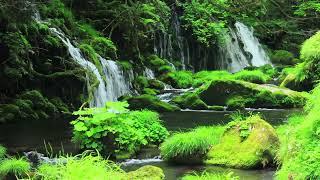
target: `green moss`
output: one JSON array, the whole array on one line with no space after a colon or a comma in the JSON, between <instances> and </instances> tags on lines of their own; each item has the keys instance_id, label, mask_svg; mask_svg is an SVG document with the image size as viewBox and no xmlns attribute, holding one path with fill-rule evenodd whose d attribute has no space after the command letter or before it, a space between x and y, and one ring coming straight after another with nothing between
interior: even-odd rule
<instances>
[{"instance_id":1,"label":"green moss","mask_svg":"<svg viewBox=\"0 0 320 180\"><path fill-rule=\"evenodd\" d=\"M185 109L203 110L204 110L208 109L207 105L202 101L196 93L192 93L186 93L180 96L178 96L172 99L172 102L178 105L180 108Z\"/></svg>"},{"instance_id":2,"label":"green moss","mask_svg":"<svg viewBox=\"0 0 320 180\"><path fill-rule=\"evenodd\" d=\"M164 85L161 81L154 79L149 79L148 82L148 87L158 90L164 90L165 86Z\"/></svg>"},{"instance_id":3,"label":"green moss","mask_svg":"<svg viewBox=\"0 0 320 180\"><path fill-rule=\"evenodd\" d=\"M198 87L206 83L208 83L214 80L225 79L223 80L232 79L232 74L226 71L200 71L194 75L194 80L193 85L194 87Z\"/></svg>"},{"instance_id":4,"label":"green moss","mask_svg":"<svg viewBox=\"0 0 320 180\"><path fill-rule=\"evenodd\" d=\"M129 61L117 61L117 63L119 63L123 70L123 71L127 71L132 70L133 66L132 65Z\"/></svg>"},{"instance_id":5,"label":"green moss","mask_svg":"<svg viewBox=\"0 0 320 180\"><path fill-rule=\"evenodd\" d=\"M98 54L106 58L115 58L116 56L117 49L115 45L114 44L111 39L103 37L94 37L90 42L90 44L95 50Z\"/></svg>"},{"instance_id":6,"label":"green moss","mask_svg":"<svg viewBox=\"0 0 320 180\"><path fill-rule=\"evenodd\" d=\"M295 58L293 53L290 52L285 50L275 50L271 57L271 61L276 64L287 65L294 65L295 63L294 58Z\"/></svg>"},{"instance_id":7,"label":"green moss","mask_svg":"<svg viewBox=\"0 0 320 180\"><path fill-rule=\"evenodd\" d=\"M143 76L139 76L137 77L136 77L133 83L133 84L135 88L136 89L141 92L142 92L143 89L149 87L149 83L147 78Z\"/></svg>"},{"instance_id":8,"label":"green moss","mask_svg":"<svg viewBox=\"0 0 320 180\"><path fill-rule=\"evenodd\" d=\"M91 45L83 43L79 47L82 53L83 52L85 56L85 57L93 63L97 68L100 74L103 75L103 71L102 66L99 59L98 55L95 50Z\"/></svg>"},{"instance_id":9,"label":"green moss","mask_svg":"<svg viewBox=\"0 0 320 180\"><path fill-rule=\"evenodd\" d=\"M6 159L0 162L0 177L3 177L11 175L11 176L14 175L20 177L27 177L27 173L31 170L31 166L29 162L27 160L23 159L18 159L12 158L14 159Z\"/></svg>"},{"instance_id":10,"label":"green moss","mask_svg":"<svg viewBox=\"0 0 320 180\"><path fill-rule=\"evenodd\" d=\"M224 111L225 109L225 107L223 106L208 106L209 111L210 110L217 111Z\"/></svg>"},{"instance_id":11,"label":"green moss","mask_svg":"<svg viewBox=\"0 0 320 180\"><path fill-rule=\"evenodd\" d=\"M165 178L165 176L161 168L149 165L146 165L134 171L129 172L127 173L128 179L133 180L161 180Z\"/></svg>"},{"instance_id":12,"label":"green moss","mask_svg":"<svg viewBox=\"0 0 320 180\"><path fill-rule=\"evenodd\" d=\"M170 72L168 73L160 79L164 82L171 85L176 88L188 88L192 86L193 82L193 77L192 72L188 71L173 71L175 72Z\"/></svg>"},{"instance_id":13,"label":"green moss","mask_svg":"<svg viewBox=\"0 0 320 180\"><path fill-rule=\"evenodd\" d=\"M227 173L212 173L204 172L200 174L193 173L195 174L189 174L182 177L182 180L239 180L239 177L233 175L233 172Z\"/></svg>"},{"instance_id":14,"label":"green moss","mask_svg":"<svg viewBox=\"0 0 320 180\"><path fill-rule=\"evenodd\" d=\"M173 68L171 66L167 65L162 65L164 66L160 66L157 70L157 72L161 74L165 74L173 71Z\"/></svg>"},{"instance_id":15,"label":"green moss","mask_svg":"<svg viewBox=\"0 0 320 180\"><path fill-rule=\"evenodd\" d=\"M247 103L247 101L246 103L247 99L242 97L243 96L235 96L230 98L229 98L226 103L227 107L227 110L232 110L230 111L237 110L244 110Z\"/></svg>"},{"instance_id":16,"label":"green moss","mask_svg":"<svg viewBox=\"0 0 320 180\"><path fill-rule=\"evenodd\" d=\"M180 110L178 107L165 102L163 102L156 97L157 96L147 95L140 95L142 96L138 96L132 97L127 100L129 104L129 109L136 110L147 109L156 111L161 112L169 112L178 111Z\"/></svg>"},{"instance_id":17,"label":"green moss","mask_svg":"<svg viewBox=\"0 0 320 180\"><path fill-rule=\"evenodd\" d=\"M273 164L273 160L275 157L276 152L279 146L279 140L273 127L258 116L252 116L243 121L234 121L229 123L226 130L221 138L220 143L212 147L208 154L208 160L206 160L206 164L216 165L220 165L229 167L242 168L248 169L251 168L256 168L269 166Z\"/></svg>"},{"instance_id":18,"label":"green moss","mask_svg":"<svg viewBox=\"0 0 320 180\"><path fill-rule=\"evenodd\" d=\"M220 126L216 126L214 127L201 127L193 130L189 132L183 132L174 134L173 136L169 138L162 144L160 148L161 152L161 156L166 160L176 163L185 163L194 164L203 163L206 154L210 148L218 143L223 132L224 128Z\"/></svg>"},{"instance_id":19,"label":"green moss","mask_svg":"<svg viewBox=\"0 0 320 180\"><path fill-rule=\"evenodd\" d=\"M260 84L264 84L271 79L268 75L264 74L262 71L258 70L248 71L249 70L244 70L239 72L233 75L236 80L241 80L254 83Z\"/></svg>"},{"instance_id":20,"label":"green moss","mask_svg":"<svg viewBox=\"0 0 320 180\"><path fill-rule=\"evenodd\" d=\"M154 89L148 88L144 88L143 90L143 94L153 95L154 96L160 93L159 91Z\"/></svg>"},{"instance_id":21,"label":"green moss","mask_svg":"<svg viewBox=\"0 0 320 180\"><path fill-rule=\"evenodd\" d=\"M284 108L303 107L308 97L308 94L294 91L287 89L274 86L262 85L241 81L234 80L216 80L199 89L198 92L200 97L206 104L211 105L218 105L222 106L229 105L232 109L237 108L249 107L260 108L280 108L278 107Z\"/></svg>"},{"instance_id":22,"label":"green moss","mask_svg":"<svg viewBox=\"0 0 320 180\"><path fill-rule=\"evenodd\" d=\"M148 62L152 67L157 69L158 68L162 66L166 65L166 62L162 59L155 55L153 55L149 56L146 60L147 60L147 64Z\"/></svg>"}]
</instances>

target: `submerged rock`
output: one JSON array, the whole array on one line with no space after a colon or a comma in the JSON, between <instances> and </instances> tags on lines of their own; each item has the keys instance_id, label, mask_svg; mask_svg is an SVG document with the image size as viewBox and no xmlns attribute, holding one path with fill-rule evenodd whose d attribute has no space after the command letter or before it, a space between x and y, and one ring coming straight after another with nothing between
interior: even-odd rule
<instances>
[{"instance_id":1,"label":"submerged rock","mask_svg":"<svg viewBox=\"0 0 320 180\"><path fill-rule=\"evenodd\" d=\"M137 96L128 98L127 100L129 104L129 109L133 110L137 110L146 109L153 110L159 112L171 112L178 111L181 109L178 107L165 102L161 101L158 97L150 95L140 95L142 96Z\"/></svg>"},{"instance_id":2,"label":"submerged rock","mask_svg":"<svg viewBox=\"0 0 320 180\"><path fill-rule=\"evenodd\" d=\"M134 171L129 172L127 173L128 177L128 179L133 180L161 180L165 178L165 176L162 169L161 168L149 165L146 165Z\"/></svg>"},{"instance_id":3,"label":"submerged rock","mask_svg":"<svg viewBox=\"0 0 320 180\"><path fill-rule=\"evenodd\" d=\"M220 141L220 143L212 147L207 156L206 163L212 165L219 165L236 168L245 168L243 169L259 168L273 165L276 152L279 146L279 140L276 133L274 128L269 124L263 120L258 116L250 116L247 120L243 121L234 121L229 123Z\"/></svg>"},{"instance_id":4,"label":"submerged rock","mask_svg":"<svg viewBox=\"0 0 320 180\"><path fill-rule=\"evenodd\" d=\"M198 92L201 99L208 105L218 105L223 106L228 105L230 109L242 109L246 107L259 108L299 108L304 106L307 99L307 93L296 92L292 90L271 85L260 85L252 83L236 80L215 80L209 84L204 87Z\"/></svg>"}]
</instances>

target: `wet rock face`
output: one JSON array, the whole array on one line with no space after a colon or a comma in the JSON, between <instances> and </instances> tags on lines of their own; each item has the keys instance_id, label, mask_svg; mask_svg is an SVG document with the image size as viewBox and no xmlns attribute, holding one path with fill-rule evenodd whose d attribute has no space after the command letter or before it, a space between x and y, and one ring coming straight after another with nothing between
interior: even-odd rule
<instances>
[{"instance_id":1,"label":"wet rock face","mask_svg":"<svg viewBox=\"0 0 320 180\"><path fill-rule=\"evenodd\" d=\"M273 127L258 116L253 116L244 121L234 121L228 124L225 132L221 139L220 143L213 147L208 153L206 163L212 165L220 165L228 167L248 169L265 167L274 165L273 159L275 158L276 152L279 147L279 140Z\"/></svg>"}]
</instances>

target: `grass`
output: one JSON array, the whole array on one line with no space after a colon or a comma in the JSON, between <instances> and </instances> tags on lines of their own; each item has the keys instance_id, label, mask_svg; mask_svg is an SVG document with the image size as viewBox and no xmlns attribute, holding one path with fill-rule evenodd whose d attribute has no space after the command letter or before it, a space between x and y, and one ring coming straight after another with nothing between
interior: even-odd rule
<instances>
[{"instance_id":1,"label":"grass","mask_svg":"<svg viewBox=\"0 0 320 180\"><path fill-rule=\"evenodd\" d=\"M280 164L282 165L280 169L277 173L277 179L287 179L288 177L292 179L319 179L320 177L320 120L319 116L320 108L318 105L320 98L320 85L313 90L312 96L309 100L305 108L308 115L297 117L292 121L296 123L289 129L288 127L286 133L287 133L286 138L282 140L281 147L277 158ZM280 127L280 132L283 132Z\"/></svg>"},{"instance_id":2,"label":"grass","mask_svg":"<svg viewBox=\"0 0 320 180\"><path fill-rule=\"evenodd\" d=\"M0 159L4 158L6 154L7 149L1 145L0 146Z\"/></svg>"},{"instance_id":3,"label":"grass","mask_svg":"<svg viewBox=\"0 0 320 180\"><path fill-rule=\"evenodd\" d=\"M186 176L182 177L182 180L237 180L241 179L237 176L235 176L234 177L233 172L223 174L211 173L204 172L200 174L195 173L193 174L184 175Z\"/></svg>"},{"instance_id":4,"label":"grass","mask_svg":"<svg viewBox=\"0 0 320 180\"><path fill-rule=\"evenodd\" d=\"M3 177L10 174L18 176L23 176L27 174L31 169L30 163L26 160L22 158L20 159L13 158L11 159L6 159L1 161L0 164L0 177Z\"/></svg>"},{"instance_id":5,"label":"grass","mask_svg":"<svg viewBox=\"0 0 320 180\"><path fill-rule=\"evenodd\" d=\"M208 151L212 146L218 143L222 134L225 129L221 126L216 126L214 127L200 127L188 132L182 132L174 134L173 136L169 138L162 144L160 148L161 152L161 156L166 160L171 161L176 161L178 162L186 159L189 161L194 158L202 158ZM198 159L194 160L198 162Z\"/></svg>"},{"instance_id":6,"label":"grass","mask_svg":"<svg viewBox=\"0 0 320 180\"><path fill-rule=\"evenodd\" d=\"M51 180L57 179L64 180L96 180L94 179L105 180L110 179L111 176L114 180L126 178L126 173L122 170L121 170L119 166L110 161L104 159L100 156L95 156L92 154L85 153L74 157L62 157L58 164L54 165L44 164L39 167L35 174L36 179Z\"/></svg>"}]
</instances>

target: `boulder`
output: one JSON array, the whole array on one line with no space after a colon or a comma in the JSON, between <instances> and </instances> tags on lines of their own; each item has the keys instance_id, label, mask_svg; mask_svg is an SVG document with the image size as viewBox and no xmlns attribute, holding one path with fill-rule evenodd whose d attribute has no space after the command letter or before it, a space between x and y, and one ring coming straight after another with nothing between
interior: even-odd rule
<instances>
[{"instance_id":1,"label":"boulder","mask_svg":"<svg viewBox=\"0 0 320 180\"><path fill-rule=\"evenodd\" d=\"M178 105L180 108L185 109L201 110L205 110L208 109L207 105L200 99L198 95L192 92L188 93L186 93L180 96L175 97L171 102Z\"/></svg>"},{"instance_id":2,"label":"boulder","mask_svg":"<svg viewBox=\"0 0 320 180\"><path fill-rule=\"evenodd\" d=\"M149 165L146 165L134 171L132 171L127 173L128 179L133 180L161 180L165 178L165 176L162 169L161 168Z\"/></svg>"},{"instance_id":3,"label":"boulder","mask_svg":"<svg viewBox=\"0 0 320 180\"><path fill-rule=\"evenodd\" d=\"M178 107L162 101L158 98L156 96L148 95L144 95L131 97L127 99L127 101L129 104L129 109L132 110L139 110L146 109L153 110L159 112L169 112L180 111L180 108Z\"/></svg>"},{"instance_id":4,"label":"boulder","mask_svg":"<svg viewBox=\"0 0 320 180\"><path fill-rule=\"evenodd\" d=\"M304 106L307 99L308 95L307 93L297 92L286 88L282 88L272 85L261 85L243 81L237 80L216 80L200 88L199 92L199 96L206 104L211 106L214 105L224 106L228 105L232 106L231 109L233 109L238 106L241 108L247 107L258 108L299 108ZM237 99L241 98L241 104Z\"/></svg>"},{"instance_id":5,"label":"boulder","mask_svg":"<svg viewBox=\"0 0 320 180\"><path fill-rule=\"evenodd\" d=\"M228 124L224 133L219 143L211 148L207 155L206 164L213 165L219 165L229 167L247 169L260 168L273 165L276 152L279 147L279 140L276 133L275 129L269 124L260 118L260 117L256 115L248 118L244 121L233 121Z\"/></svg>"}]
</instances>

